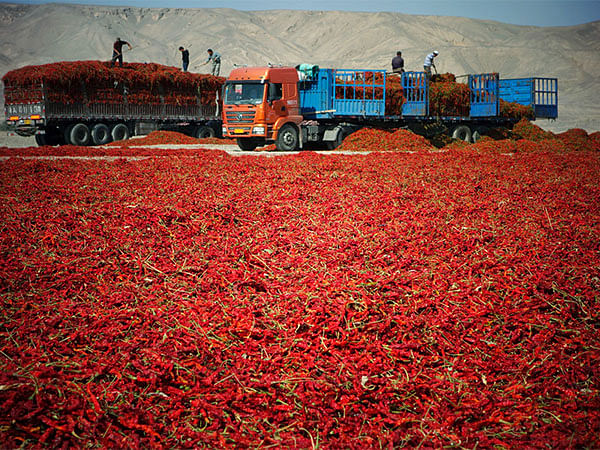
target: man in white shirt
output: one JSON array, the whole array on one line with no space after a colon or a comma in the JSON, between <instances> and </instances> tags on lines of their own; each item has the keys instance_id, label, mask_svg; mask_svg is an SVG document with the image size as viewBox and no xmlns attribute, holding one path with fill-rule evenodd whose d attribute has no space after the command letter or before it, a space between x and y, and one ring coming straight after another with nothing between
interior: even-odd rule
<instances>
[{"instance_id":1,"label":"man in white shirt","mask_svg":"<svg viewBox=\"0 0 600 450\"><path fill-rule=\"evenodd\" d=\"M212 61L212 75L217 76L219 76L220 72L221 60L221 56L219 53L215 52L211 49L207 50L208 55L208 59L202 64L200 65L204 65L207 64Z\"/></svg>"},{"instance_id":2,"label":"man in white shirt","mask_svg":"<svg viewBox=\"0 0 600 450\"><path fill-rule=\"evenodd\" d=\"M437 71L436 67L434 63L434 58L440 53L437 51L433 51L433 52L427 55L424 62L424 70L426 74L428 80L431 79L431 69L432 67Z\"/></svg>"}]
</instances>

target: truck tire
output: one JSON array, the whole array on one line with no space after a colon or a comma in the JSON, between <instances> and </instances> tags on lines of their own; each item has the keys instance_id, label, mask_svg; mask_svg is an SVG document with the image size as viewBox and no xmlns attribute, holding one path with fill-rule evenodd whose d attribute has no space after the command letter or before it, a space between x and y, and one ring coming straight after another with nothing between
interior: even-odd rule
<instances>
[{"instance_id":1,"label":"truck tire","mask_svg":"<svg viewBox=\"0 0 600 450\"><path fill-rule=\"evenodd\" d=\"M455 139L462 140L469 143L471 142L472 135L471 131L469 127L465 125L460 125L456 127L455 127L452 134L452 138Z\"/></svg>"},{"instance_id":2,"label":"truck tire","mask_svg":"<svg viewBox=\"0 0 600 450\"><path fill-rule=\"evenodd\" d=\"M44 134L36 134L35 136L35 140L38 146L44 146L48 145L47 141L46 140L46 135Z\"/></svg>"},{"instance_id":3,"label":"truck tire","mask_svg":"<svg viewBox=\"0 0 600 450\"><path fill-rule=\"evenodd\" d=\"M482 137L488 133L488 128L486 127L480 126L482 127L478 127L473 131L472 138L472 142L475 143L479 141Z\"/></svg>"},{"instance_id":4,"label":"truck tire","mask_svg":"<svg viewBox=\"0 0 600 450\"><path fill-rule=\"evenodd\" d=\"M129 139L130 135L128 127L124 124L123 123L119 123L115 125L114 125L111 130L111 136L113 141L120 141Z\"/></svg>"},{"instance_id":5,"label":"truck tire","mask_svg":"<svg viewBox=\"0 0 600 450\"><path fill-rule=\"evenodd\" d=\"M276 146L277 150L282 151L294 151L298 148L299 142L299 138L297 129L291 124L285 124L279 131L276 141Z\"/></svg>"},{"instance_id":6,"label":"truck tire","mask_svg":"<svg viewBox=\"0 0 600 450\"><path fill-rule=\"evenodd\" d=\"M93 126L91 130L91 135L92 141L94 145L105 145L111 141L111 134L108 126L102 123L98 123Z\"/></svg>"},{"instance_id":7,"label":"truck tire","mask_svg":"<svg viewBox=\"0 0 600 450\"><path fill-rule=\"evenodd\" d=\"M342 144L343 140L347 137L349 133L341 127L338 132L334 141L325 141L326 147L329 150L333 150L337 148Z\"/></svg>"},{"instance_id":8,"label":"truck tire","mask_svg":"<svg viewBox=\"0 0 600 450\"><path fill-rule=\"evenodd\" d=\"M215 130L212 128L208 126L204 125L198 127L195 133L195 137L199 139L206 138L211 138L215 137Z\"/></svg>"},{"instance_id":9,"label":"truck tire","mask_svg":"<svg viewBox=\"0 0 600 450\"><path fill-rule=\"evenodd\" d=\"M244 151L251 151L255 150L258 145L257 141L255 139L251 138L237 138L236 140L239 148Z\"/></svg>"},{"instance_id":10,"label":"truck tire","mask_svg":"<svg viewBox=\"0 0 600 450\"><path fill-rule=\"evenodd\" d=\"M69 140L72 145L81 146L86 146L90 141L90 131L87 125L83 123L78 123L70 128L69 136Z\"/></svg>"},{"instance_id":11,"label":"truck tire","mask_svg":"<svg viewBox=\"0 0 600 450\"><path fill-rule=\"evenodd\" d=\"M63 138L66 145L73 145L70 139L70 134L74 124L68 124L63 130Z\"/></svg>"}]
</instances>

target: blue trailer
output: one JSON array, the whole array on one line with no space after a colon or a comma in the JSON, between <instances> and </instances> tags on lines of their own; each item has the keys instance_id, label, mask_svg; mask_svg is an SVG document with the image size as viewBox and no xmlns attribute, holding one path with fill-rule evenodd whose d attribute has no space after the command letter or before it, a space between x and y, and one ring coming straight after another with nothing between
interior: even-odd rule
<instances>
[{"instance_id":1,"label":"blue trailer","mask_svg":"<svg viewBox=\"0 0 600 450\"><path fill-rule=\"evenodd\" d=\"M401 82L406 100L399 114L386 111L386 90L390 76L397 77L382 70L351 70L321 69L313 76L299 82L300 110L305 119L319 121L326 128L323 132L326 142L340 143L339 134L343 136L362 126L393 127L405 127L424 135L429 129L438 132L441 128L454 137L470 141L476 140L489 128L503 126L511 128L516 119L500 116L500 100L531 106L536 118L555 119L558 115L558 83L556 78L530 78L502 80L497 73L471 74L465 77L470 93L470 103L465 107L466 115L438 116L430 114L429 88L431 84L424 72L406 72L401 75ZM336 133L327 132L333 124L337 129Z\"/></svg>"}]
</instances>

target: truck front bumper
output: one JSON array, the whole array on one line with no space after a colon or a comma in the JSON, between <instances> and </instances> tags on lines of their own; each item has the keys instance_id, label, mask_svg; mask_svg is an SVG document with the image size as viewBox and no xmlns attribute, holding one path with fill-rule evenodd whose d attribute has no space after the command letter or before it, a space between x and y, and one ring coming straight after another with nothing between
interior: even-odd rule
<instances>
[{"instance_id":1,"label":"truck front bumper","mask_svg":"<svg viewBox=\"0 0 600 450\"><path fill-rule=\"evenodd\" d=\"M227 123L223 125L222 132L224 136L235 138L240 137L255 137L266 138L267 129L266 125L258 124L249 125L247 124L231 124Z\"/></svg>"}]
</instances>

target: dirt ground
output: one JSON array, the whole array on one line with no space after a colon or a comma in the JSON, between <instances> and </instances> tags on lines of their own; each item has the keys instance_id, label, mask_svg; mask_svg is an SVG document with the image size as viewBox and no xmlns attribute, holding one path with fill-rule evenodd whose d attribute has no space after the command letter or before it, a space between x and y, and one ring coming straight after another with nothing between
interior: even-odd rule
<instances>
[{"instance_id":1,"label":"dirt ground","mask_svg":"<svg viewBox=\"0 0 600 450\"><path fill-rule=\"evenodd\" d=\"M22 137L15 134L4 131L0 131L0 147L17 148L35 147L37 145L34 137Z\"/></svg>"},{"instance_id":2,"label":"dirt ground","mask_svg":"<svg viewBox=\"0 0 600 450\"><path fill-rule=\"evenodd\" d=\"M215 149L222 150L233 156L242 156L246 155L263 156L281 156L300 153L300 151L288 152L271 152L243 151L235 144L229 145L217 144L175 145L147 145L141 147L148 148L164 148L175 149L188 148L192 149L197 148ZM31 147L37 147L34 137L23 137L11 134L5 131L0 131L0 147L4 147L17 149ZM123 159L142 159L146 157L106 157L82 156L78 157L70 156L33 156L24 158L29 159ZM371 153L369 152L352 152L324 150L317 150L316 153L323 154L350 154L357 155ZM0 157L0 161L9 158L9 156Z\"/></svg>"}]
</instances>

